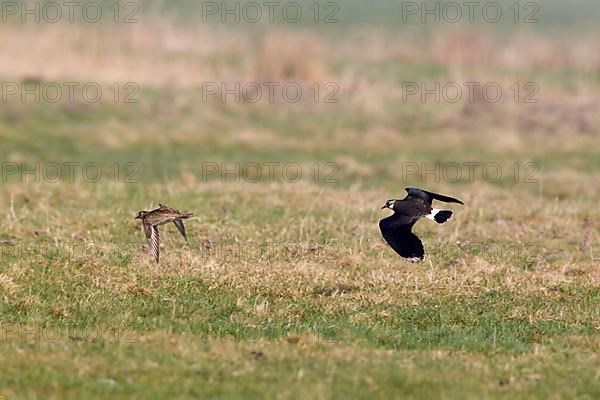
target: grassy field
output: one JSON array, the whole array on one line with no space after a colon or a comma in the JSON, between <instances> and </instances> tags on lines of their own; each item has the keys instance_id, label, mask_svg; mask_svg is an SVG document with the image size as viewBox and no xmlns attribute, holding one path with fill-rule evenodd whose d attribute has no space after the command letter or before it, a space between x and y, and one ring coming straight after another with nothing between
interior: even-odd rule
<instances>
[{"instance_id":1,"label":"grassy field","mask_svg":"<svg viewBox=\"0 0 600 400\"><path fill-rule=\"evenodd\" d=\"M575 42L533 31L480 34L472 27L439 27L424 38L361 25L344 32L280 26L251 32L209 25L185 27L151 19L131 26L39 25L0 25L0 45L7 57L0 65L1 82L31 89L53 84L98 82L104 96L97 102L63 97L55 102L7 95L0 108L2 178L0 200L0 398L394 398L599 398L600 394L600 215L597 204L600 187L600 62L597 35L580 34ZM407 264L382 239L376 222L390 213L379 209L388 198L403 197L406 186L421 187L465 200L447 224L418 223L415 227L429 255L422 264ZM478 91L474 101L420 101L417 95L404 100L404 83L496 82L505 95L497 104L482 100ZM161 263L154 263L134 215L160 202L196 214L187 222L188 242L183 240L172 225L162 227ZM303 99L291 104L279 92L273 102L206 94L206 83L297 82L303 89ZM524 103L528 81L538 85L532 103ZM515 82L520 90L517 102L513 95Z\"/></svg>"}]
</instances>

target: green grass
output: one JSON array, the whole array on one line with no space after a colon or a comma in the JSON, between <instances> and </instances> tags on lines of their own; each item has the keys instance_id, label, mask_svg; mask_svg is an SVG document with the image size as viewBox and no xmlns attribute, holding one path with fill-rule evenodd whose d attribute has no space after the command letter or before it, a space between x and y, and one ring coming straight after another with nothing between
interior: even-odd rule
<instances>
[{"instance_id":1,"label":"green grass","mask_svg":"<svg viewBox=\"0 0 600 400\"><path fill-rule=\"evenodd\" d=\"M442 393L449 397L544 397L549 395L596 397L597 391L599 292L591 260L570 261L577 251L571 237L558 233L562 254L555 259L541 252L547 241L535 232L521 233L523 241L536 241L533 265L520 267L523 256L511 250L515 241L497 232L496 218L491 217L475 230L507 252L485 254L444 251L432 258L433 264L409 265L402 262L378 239L373 191L362 191L369 198L355 201L360 211L332 206L350 194L342 189L326 190L320 202L314 203L320 187L309 186L268 188L255 184L243 194L234 187L212 184L210 189L180 190L168 195L159 189L137 185L132 189L106 184L77 188L100 200L94 209L77 207L77 199L63 197L68 184L55 184L38 193L49 206L49 212L16 201L17 222L6 218L4 235L26 247L4 245L1 270L17 287L11 294L3 280L5 298L0 309L3 354L19 353L18 361L2 363L1 386L6 396L35 397L50 393L50 397L138 397L237 396L298 397L301 392L320 398L402 394L420 398ZM157 266L140 247L143 240L126 203L143 209L147 197L161 196L166 203L197 212L198 218L187 223L191 241L184 245L171 226L163 229L163 258ZM461 227L449 240L464 240L478 221L476 206L459 209L455 223ZM417 227L430 251L452 225L437 228L421 224ZM530 214L521 209L523 217L543 220L541 229L558 229L543 213ZM568 215L560 220L568 226L581 223L582 215ZM47 227L51 230L37 239L27 230ZM517 231L521 221L516 218L504 220ZM304 233L296 228L309 212ZM220 248L204 248L206 238ZM323 246L317 255L308 249ZM359 236L350 232L358 225Z\"/></svg>"}]
</instances>

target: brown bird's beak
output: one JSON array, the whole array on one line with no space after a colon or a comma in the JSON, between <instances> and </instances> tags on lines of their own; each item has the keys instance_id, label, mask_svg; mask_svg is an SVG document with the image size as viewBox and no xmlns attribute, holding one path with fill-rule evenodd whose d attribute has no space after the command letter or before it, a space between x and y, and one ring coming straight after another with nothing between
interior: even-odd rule
<instances>
[{"instance_id":1,"label":"brown bird's beak","mask_svg":"<svg viewBox=\"0 0 600 400\"><path fill-rule=\"evenodd\" d=\"M133 219L141 219L140 216L137 216Z\"/></svg>"}]
</instances>

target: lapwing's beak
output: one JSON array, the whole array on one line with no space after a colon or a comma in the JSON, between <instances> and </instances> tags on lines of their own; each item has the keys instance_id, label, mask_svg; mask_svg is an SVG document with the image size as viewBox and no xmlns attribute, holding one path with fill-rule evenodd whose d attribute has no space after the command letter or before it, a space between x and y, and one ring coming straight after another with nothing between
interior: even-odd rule
<instances>
[{"instance_id":1,"label":"lapwing's beak","mask_svg":"<svg viewBox=\"0 0 600 400\"><path fill-rule=\"evenodd\" d=\"M387 204L383 206L380 208L383 209L387 208Z\"/></svg>"}]
</instances>

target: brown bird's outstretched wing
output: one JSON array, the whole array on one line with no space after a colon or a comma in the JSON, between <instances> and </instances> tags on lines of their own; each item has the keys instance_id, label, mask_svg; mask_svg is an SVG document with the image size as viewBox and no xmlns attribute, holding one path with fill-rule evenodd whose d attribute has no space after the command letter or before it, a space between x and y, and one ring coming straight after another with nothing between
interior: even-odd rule
<instances>
[{"instance_id":1,"label":"brown bird's outstretched wing","mask_svg":"<svg viewBox=\"0 0 600 400\"><path fill-rule=\"evenodd\" d=\"M158 226L153 226L148 224L144 224L144 231L147 238L151 254L153 255L157 262L159 262L160 252L160 236Z\"/></svg>"},{"instance_id":2,"label":"brown bird's outstretched wing","mask_svg":"<svg viewBox=\"0 0 600 400\"><path fill-rule=\"evenodd\" d=\"M183 221L180 219L175 219L173 222L183 237L187 240L185 228Z\"/></svg>"},{"instance_id":3,"label":"brown bird's outstretched wing","mask_svg":"<svg viewBox=\"0 0 600 400\"><path fill-rule=\"evenodd\" d=\"M416 221L414 218L397 214L391 216L383 219L378 223L383 237L390 246L395 251L409 262L415 262L422 261L424 257L424 248L420 239L411 231L412 227Z\"/></svg>"},{"instance_id":4,"label":"brown bird's outstretched wing","mask_svg":"<svg viewBox=\"0 0 600 400\"><path fill-rule=\"evenodd\" d=\"M174 216L178 216L180 218L188 218L194 215L192 214L194 213L183 213L177 209L164 205L159 203L159 209L156 209L162 211L163 211L170 214Z\"/></svg>"},{"instance_id":5,"label":"brown bird's outstretched wing","mask_svg":"<svg viewBox=\"0 0 600 400\"><path fill-rule=\"evenodd\" d=\"M173 208L160 204L160 207L147 213L144 218L145 223L152 225L152 226L165 224L171 222L173 222L177 219L185 219L189 218L194 215L190 213L183 213Z\"/></svg>"}]
</instances>

